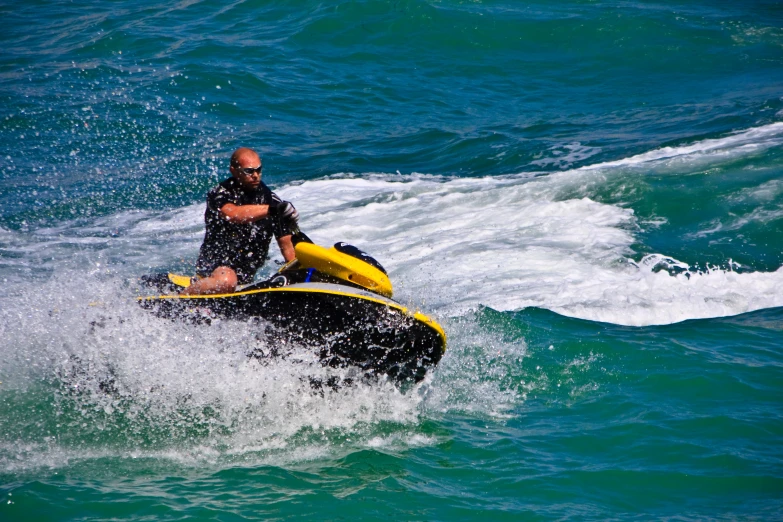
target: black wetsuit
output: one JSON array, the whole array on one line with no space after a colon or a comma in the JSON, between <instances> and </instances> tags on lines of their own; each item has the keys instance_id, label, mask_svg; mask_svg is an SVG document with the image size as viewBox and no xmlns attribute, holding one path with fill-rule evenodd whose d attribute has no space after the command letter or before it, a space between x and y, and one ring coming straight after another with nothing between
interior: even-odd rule
<instances>
[{"instance_id":1,"label":"black wetsuit","mask_svg":"<svg viewBox=\"0 0 783 522\"><path fill-rule=\"evenodd\" d=\"M273 216L252 223L244 224L231 223L219 213L224 204L231 203L239 206L251 204L266 205L274 200L280 202L280 198L275 194L262 182L256 190L246 189L234 178L229 178L210 190L207 196L207 208L205 214L206 232L197 263L196 271L199 276L209 276L218 266L228 266L236 271L239 284L251 283L256 272L264 263L267 257L270 243L273 235L277 238L292 234L293 226Z\"/></svg>"}]
</instances>

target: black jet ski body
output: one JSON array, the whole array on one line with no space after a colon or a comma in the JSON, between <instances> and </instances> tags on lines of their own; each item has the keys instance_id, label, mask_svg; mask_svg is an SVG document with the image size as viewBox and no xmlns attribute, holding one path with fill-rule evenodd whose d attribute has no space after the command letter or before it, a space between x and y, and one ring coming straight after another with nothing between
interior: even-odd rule
<instances>
[{"instance_id":1,"label":"black jet ski body","mask_svg":"<svg viewBox=\"0 0 783 522\"><path fill-rule=\"evenodd\" d=\"M159 316L196 322L208 322L216 318L242 321L259 320L267 327L271 324L279 341L293 341L316 349L323 363L332 366L355 366L368 373L387 375L397 381L421 381L427 370L437 364L445 351L445 333L438 323L421 313L412 311L391 298L392 288L382 267L376 261L357 249L339 243L330 249L307 243L296 244L297 259L286 265L273 278L243 288L234 293L210 295L186 295L170 294L140 298L140 304ZM162 289L185 287L189 278L172 274L165 277L147 278L146 282Z\"/></svg>"}]
</instances>

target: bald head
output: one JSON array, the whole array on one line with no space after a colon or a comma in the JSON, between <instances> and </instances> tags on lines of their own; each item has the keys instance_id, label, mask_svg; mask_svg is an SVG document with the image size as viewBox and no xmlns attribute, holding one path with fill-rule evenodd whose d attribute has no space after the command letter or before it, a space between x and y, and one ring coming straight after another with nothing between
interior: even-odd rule
<instances>
[{"instance_id":1,"label":"bald head","mask_svg":"<svg viewBox=\"0 0 783 522\"><path fill-rule=\"evenodd\" d=\"M230 163L232 167L253 167L258 166L261 162L259 155L252 149L245 147L241 147L234 151L231 157Z\"/></svg>"},{"instance_id":2,"label":"bald head","mask_svg":"<svg viewBox=\"0 0 783 522\"><path fill-rule=\"evenodd\" d=\"M258 154L250 148L243 147L234 151L231 157L230 166L230 171L233 177L238 180L243 187L247 189L254 190L260 185L262 163Z\"/></svg>"}]
</instances>

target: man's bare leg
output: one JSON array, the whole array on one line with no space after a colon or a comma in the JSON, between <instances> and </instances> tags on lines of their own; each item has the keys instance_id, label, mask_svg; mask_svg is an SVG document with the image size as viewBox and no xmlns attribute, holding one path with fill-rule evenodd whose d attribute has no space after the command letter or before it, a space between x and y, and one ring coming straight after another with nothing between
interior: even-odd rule
<instances>
[{"instance_id":1,"label":"man's bare leg","mask_svg":"<svg viewBox=\"0 0 783 522\"><path fill-rule=\"evenodd\" d=\"M210 276L198 280L193 282L186 288L180 292L180 295L202 295L228 293L235 292L237 285L237 276L235 271L228 267L222 266L215 269Z\"/></svg>"}]
</instances>

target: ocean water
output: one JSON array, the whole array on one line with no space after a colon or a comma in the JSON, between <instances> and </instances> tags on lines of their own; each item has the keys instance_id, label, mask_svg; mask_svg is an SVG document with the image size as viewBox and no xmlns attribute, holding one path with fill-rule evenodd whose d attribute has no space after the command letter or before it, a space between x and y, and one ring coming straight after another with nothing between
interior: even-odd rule
<instances>
[{"instance_id":1,"label":"ocean water","mask_svg":"<svg viewBox=\"0 0 783 522\"><path fill-rule=\"evenodd\" d=\"M783 515L783 10L780 2L632 1L280 1L91 2L0 2L0 520L244 520L297 518L327 520L579 520L632 519L780 520ZM328 373L309 352L262 364L245 353L272 343L249 324L218 320L210 326L177 324L152 317L136 305L138 275L164 270L192 271L203 234L204 194L227 174L228 156L238 146L254 147L264 156L264 181L299 208L302 230L322 245L345 240L369 252L388 268L398 300L438 319L448 334L448 353L422 384L400 388L385 381L317 391L308 382ZM259 278L275 271L276 251Z\"/></svg>"}]
</instances>

